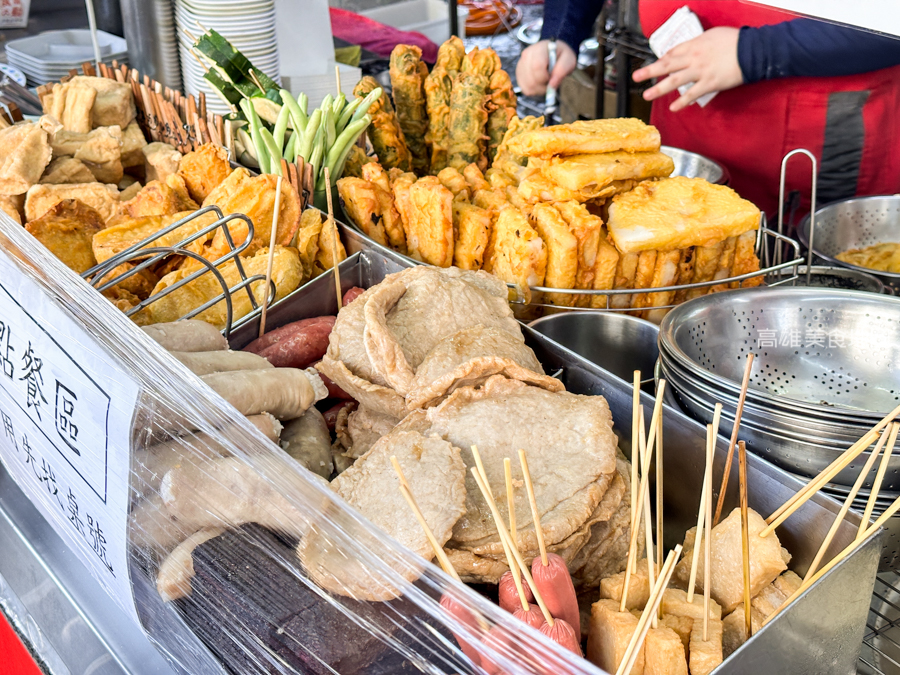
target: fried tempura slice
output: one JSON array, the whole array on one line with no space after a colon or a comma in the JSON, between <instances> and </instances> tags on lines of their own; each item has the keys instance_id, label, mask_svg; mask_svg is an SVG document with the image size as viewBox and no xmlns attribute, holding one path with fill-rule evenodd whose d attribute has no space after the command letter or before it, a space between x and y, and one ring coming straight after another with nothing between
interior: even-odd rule
<instances>
[{"instance_id":1,"label":"fried tempura slice","mask_svg":"<svg viewBox=\"0 0 900 675\"><path fill-rule=\"evenodd\" d=\"M575 288L578 267L578 241L567 223L556 209L551 204L536 204L532 212L532 220L546 247L547 253L547 262L544 285L554 288ZM574 306L577 297L570 294L548 293L544 297L545 303L563 306Z\"/></svg>"},{"instance_id":2,"label":"fried tempura slice","mask_svg":"<svg viewBox=\"0 0 900 675\"><path fill-rule=\"evenodd\" d=\"M103 262L182 219L189 217L194 212L186 211L174 214L133 218L122 216L112 219L109 226L94 236L92 244L94 255L98 262ZM216 213L207 213L200 216L195 217L168 233L151 240L145 247L172 247L214 223L217 219ZM194 242L184 247L201 254L205 239Z\"/></svg>"},{"instance_id":3,"label":"fried tempura slice","mask_svg":"<svg viewBox=\"0 0 900 675\"><path fill-rule=\"evenodd\" d=\"M493 161L502 142L511 120L516 116L517 100L509 74L504 70L498 67L490 76L488 88L488 120L486 132L488 137L488 160Z\"/></svg>"},{"instance_id":4,"label":"fried tempura slice","mask_svg":"<svg viewBox=\"0 0 900 675\"><path fill-rule=\"evenodd\" d=\"M373 104L369 111L372 121L366 132L381 163L386 169L399 168L407 172L410 168L410 153L394 109L387 92L383 92L381 97ZM361 79L354 89L354 95L358 98L363 98L380 86L374 78L367 76Z\"/></svg>"},{"instance_id":5,"label":"fried tempura slice","mask_svg":"<svg viewBox=\"0 0 900 675\"><path fill-rule=\"evenodd\" d=\"M83 184L44 185L34 185L28 191L25 202L26 222L36 220L56 204L67 199L76 199L97 211L106 223L117 213L119 205L118 196L118 190L115 185L105 185L98 183L85 183Z\"/></svg>"},{"instance_id":6,"label":"fried tempura slice","mask_svg":"<svg viewBox=\"0 0 900 675\"><path fill-rule=\"evenodd\" d=\"M411 187L416 181L416 176L411 172L401 172L398 170L392 170L389 174L391 181L391 188L394 198L395 205L400 215L404 230L407 242L409 241L410 235L410 224L412 220L409 191Z\"/></svg>"},{"instance_id":7,"label":"fried tempura slice","mask_svg":"<svg viewBox=\"0 0 900 675\"><path fill-rule=\"evenodd\" d=\"M398 122L405 138L410 153L411 169L418 175L426 175L430 166L430 159L427 152L425 138L428 127L428 121L424 83L429 71L421 59L421 50L418 46L399 44L391 51L390 62L390 75Z\"/></svg>"},{"instance_id":8,"label":"fried tempura slice","mask_svg":"<svg viewBox=\"0 0 900 675\"><path fill-rule=\"evenodd\" d=\"M639 254L633 253L630 254L620 255L616 268L614 289L631 289L635 288L635 279L637 272L639 258ZM610 304L612 308L619 309L630 308L632 301L633 294L616 294L611 297Z\"/></svg>"},{"instance_id":9,"label":"fried tempura slice","mask_svg":"<svg viewBox=\"0 0 900 675\"><path fill-rule=\"evenodd\" d=\"M724 242L724 246L713 279L718 280L728 278L733 264L736 246L737 237L729 237ZM728 289L728 284L718 284L711 287L709 291L711 293L719 292Z\"/></svg>"},{"instance_id":10,"label":"fried tempura slice","mask_svg":"<svg viewBox=\"0 0 900 675\"><path fill-rule=\"evenodd\" d=\"M245 168L237 168L211 192L203 203L203 207L217 205L225 215L236 213L244 214L252 221L254 228L253 239L243 255L251 255L270 242L278 180L276 176L269 174L251 177ZM276 245L289 246L298 228L300 220L300 201L298 193L286 181L282 183L275 241ZM249 232L244 220L235 219L228 222L228 227L237 247L246 240ZM211 246L210 254L218 257L230 251L223 228L218 228Z\"/></svg>"},{"instance_id":11,"label":"fried tempura slice","mask_svg":"<svg viewBox=\"0 0 900 675\"><path fill-rule=\"evenodd\" d=\"M338 190L345 211L350 218L366 235L377 243L386 246L387 239L380 211L380 206L376 191L376 186L368 181L360 178L346 177L338 181Z\"/></svg>"},{"instance_id":12,"label":"fried tempura slice","mask_svg":"<svg viewBox=\"0 0 900 675\"><path fill-rule=\"evenodd\" d=\"M441 184L437 177L429 176L419 180L409 188L410 211L409 215L410 219L407 240L409 255L414 258L441 267L449 267L453 264L454 244L454 235L452 209L453 194Z\"/></svg>"},{"instance_id":13,"label":"fried tempura slice","mask_svg":"<svg viewBox=\"0 0 900 675\"><path fill-rule=\"evenodd\" d=\"M94 176L85 164L81 161L72 157L64 156L54 158L46 168L44 174L40 179L40 183L45 184L73 184L94 182Z\"/></svg>"},{"instance_id":14,"label":"fried tempura slice","mask_svg":"<svg viewBox=\"0 0 900 675\"><path fill-rule=\"evenodd\" d=\"M696 255L696 250L693 246L683 250L682 258L679 264L679 269L678 278L676 284L682 287L693 282L694 270ZM685 300L687 296L687 290L682 289L677 291L673 299L674 304L679 304Z\"/></svg>"},{"instance_id":15,"label":"fried tempura slice","mask_svg":"<svg viewBox=\"0 0 900 675\"><path fill-rule=\"evenodd\" d=\"M716 273L718 266L718 262L724 250L725 242L723 241L709 246L701 246L695 247L694 254L694 267L692 283L698 283L712 281ZM709 287L703 287L701 288L688 290L684 299L688 300L706 295L709 291ZM678 297L675 302L679 302Z\"/></svg>"},{"instance_id":16,"label":"fried tempura slice","mask_svg":"<svg viewBox=\"0 0 900 675\"><path fill-rule=\"evenodd\" d=\"M520 294L530 301L530 286L543 285L547 268L547 249L541 237L530 224L527 217L517 208L510 206L501 211L494 226L492 263L491 272L506 282L515 284Z\"/></svg>"},{"instance_id":17,"label":"fried tempura slice","mask_svg":"<svg viewBox=\"0 0 900 675\"><path fill-rule=\"evenodd\" d=\"M575 191L604 187L616 181L645 179L669 176L675 168L672 158L660 152L633 153L620 151L601 154L577 155L565 157L552 157L540 168L544 176L564 188Z\"/></svg>"},{"instance_id":18,"label":"fried tempura slice","mask_svg":"<svg viewBox=\"0 0 900 675\"><path fill-rule=\"evenodd\" d=\"M486 180L484 175L477 165L473 163L468 165L463 169L462 174L473 192L477 190L485 189L489 189L491 186Z\"/></svg>"},{"instance_id":19,"label":"fried tempura slice","mask_svg":"<svg viewBox=\"0 0 900 675\"><path fill-rule=\"evenodd\" d=\"M471 204L455 200L453 204L453 215L454 227L457 233L454 254L453 264L457 267L467 270L478 270L482 268L490 236L492 219L489 211Z\"/></svg>"},{"instance_id":20,"label":"fried tempura slice","mask_svg":"<svg viewBox=\"0 0 900 675\"><path fill-rule=\"evenodd\" d=\"M737 238L730 276L734 277L760 270L760 262L755 250L757 235L757 231L748 231ZM760 286L763 282L763 276L757 276L741 282L731 282L730 288L742 287L746 288Z\"/></svg>"},{"instance_id":21,"label":"fried tempura slice","mask_svg":"<svg viewBox=\"0 0 900 675\"><path fill-rule=\"evenodd\" d=\"M374 185L380 213L387 241L391 248L405 254L407 250L405 232L400 214L395 204L389 176L379 163L368 163L362 167L362 177Z\"/></svg>"},{"instance_id":22,"label":"fried tempura slice","mask_svg":"<svg viewBox=\"0 0 900 675\"><path fill-rule=\"evenodd\" d=\"M471 194L475 192L471 189L464 176L456 169L452 167L446 167L437 173L437 177L440 181L442 185L452 192L456 201L469 201Z\"/></svg>"},{"instance_id":23,"label":"fried tempura slice","mask_svg":"<svg viewBox=\"0 0 900 675\"><path fill-rule=\"evenodd\" d=\"M336 221L326 218L319 235L318 248L313 267L313 278L332 268L347 258L347 253L338 233Z\"/></svg>"},{"instance_id":24,"label":"fried tempura slice","mask_svg":"<svg viewBox=\"0 0 900 675\"><path fill-rule=\"evenodd\" d=\"M184 155L180 160L178 174L183 178L191 199L198 203L203 203L213 190L231 175L232 171L225 148L207 142L197 150Z\"/></svg>"},{"instance_id":25,"label":"fried tempura slice","mask_svg":"<svg viewBox=\"0 0 900 675\"><path fill-rule=\"evenodd\" d=\"M322 232L324 215L318 209L308 208L302 212L296 240L296 247L298 251L304 279L312 278L315 261L318 254L320 237Z\"/></svg>"},{"instance_id":26,"label":"fried tempura slice","mask_svg":"<svg viewBox=\"0 0 900 675\"><path fill-rule=\"evenodd\" d=\"M602 223L601 219L590 214L584 206L573 201L561 202L554 205L557 210L566 222L578 242L578 268L576 274L575 288L582 289L592 289L596 273L605 271L597 269ZM590 296L586 295L575 296L575 306L586 307L590 305ZM601 286L602 289L611 288L614 277L617 253L612 263L608 286Z\"/></svg>"},{"instance_id":27,"label":"fried tempura slice","mask_svg":"<svg viewBox=\"0 0 900 675\"><path fill-rule=\"evenodd\" d=\"M120 211L123 215L133 218L138 218L148 216L172 215L186 211L193 211L199 208L198 204L190 198L183 180L176 175L170 175L165 182L159 181L152 181L148 183L129 201L122 203Z\"/></svg>"},{"instance_id":28,"label":"fried tempura slice","mask_svg":"<svg viewBox=\"0 0 900 675\"><path fill-rule=\"evenodd\" d=\"M97 264L91 248L91 242L94 235L103 229L105 225L101 216L97 211L75 199L66 199L54 205L39 218L25 224L26 229L69 268L80 274Z\"/></svg>"},{"instance_id":29,"label":"fried tempura slice","mask_svg":"<svg viewBox=\"0 0 900 675\"><path fill-rule=\"evenodd\" d=\"M367 155L365 151L356 144L351 149L344 166L342 177L362 177L362 168L365 164L377 161L376 159Z\"/></svg>"},{"instance_id":30,"label":"fried tempura slice","mask_svg":"<svg viewBox=\"0 0 900 675\"><path fill-rule=\"evenodd\" d=\"M614 118L585 121L577 121L570 124L553 126L526 132L511 139L508 145L511 150L521 155L548 158L558 155L571 155L605 153L618 151L637 152L658 152L661 143L658 129L634 118Z\"/></svg>"},{"instance_id":31,"label":"fried tempura slice","mask_svg":"<svg viewBox=\"0 0 900 675\"><path fill-rule=\"evenodd\" d=\"M635 275L633 288L636 290L640 289L644 289L652 287L653 275L656 268L656 263L659 252L655 251L645 251L639 254L637 269ZM631 307L637 309L647 306L648 297L648 293L637 293L632 296Z\"/></svg>"},{"instance_id":32,"label":"fried tempura slice","mask_svg":"<svg viewBox=\"0 0 900 675\"><path fill-rule=\"evenodd\" d=\"M222 293L223 289L213 274L205 274L167 295L156 300L138 314L143 315L138 319L156 323L174 321ZM276 287L275 300L281 299L300 285L302 275L298 251L294 248L277 246L273 258L272 280ZM247 277L257 275L265 276L268 258L268 248L258 249L254 256L240 258ZM194 317L212 324L221 330L226 325L226 306L223 300ZM197 270L195 266L189 264L165 276L153 290L154 296ZM252 308L247 292L242 289L232 294L233 321L250 312ZM230 260L217 268L230 288L242 281L235 262ZM262 303L269 292L264 279L251 284L253 294L258 303Z\"/></svg>"},{"instance_id":33,"label":"fried tempura slice","mask_svg":"<svg viewBox=\"0 0 900 675\"><path fill-rule=\"evenodd\" d=\"M651 284L651 288L661 288L675 285L679 275L679 268L683 255L683 250L658 252L656 266ZM646 302L644 306L652 308L662 307L671 304L674 298L675 291L667 291L646 294ZM658 324L669 310L667 309L646 309L643 314L643 318Z\"/></svg>"}]
</instances>

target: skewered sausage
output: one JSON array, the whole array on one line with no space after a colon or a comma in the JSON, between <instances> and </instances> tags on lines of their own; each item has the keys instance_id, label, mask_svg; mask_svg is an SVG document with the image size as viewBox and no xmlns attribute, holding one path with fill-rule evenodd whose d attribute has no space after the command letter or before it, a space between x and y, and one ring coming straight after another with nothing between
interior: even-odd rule
<instances>
[{"instance_id":1,"label":"skewered sausage","mask_svg":"<svg viewBox=\"0 0 900 675\"><path fill-rule=\"evenodd\" d=\"M582 657L580 642L580 636L569 622L561 619L556 619L552 627L549 624L545 623L540 627L539 631L564 648Z\"/></svg>"},{"instance_id":2,"label":"skewered sausage","mask_svg":"<svg viewBox=\"0 0 900 675\"><path fill-rule=\"evenodd\" d=\"M212 325L200 320L182 320L177 322L163 323L142 327L143 331L150 337L168 351L197 352L224 350L228 349L228 343L222 334Z\"/></svg>"},{"instance_id":3,"label":"skewered sausage","mask_svg":"<svg viewBox=\"0 0 900 675\"><path fill-rule=\"evenodd\" d=\"M506 611L513 614L517 609L521 609L521 603L513 575L513 572L507 570L501 577L499 584L499 606ZM535 600L534 595L524 579L522 579L522 585L526 601L532 604Z\"/></svg>"},{"instance_id":4,"label":"skewered sausage","mask_svg":"<svg viewBox=\"0 0 900 675\"><path fill-rule=\"evenodd\" d=\"M571 577L564 559L553 553L547 553L548 563L545 567L540 556L535 557L532 566L532 574L537 590L541 594L552 617L564 620L580 635L580 616L576 594Z\"/></svg>"},{"instance_id":5,"label":"skewered sausage","mask_svg":"<svg viewBox=\"0 0 900 675\"><path fill-rule=\"evenodd\" d=\"M520 605L513 613L514 618L524 622L534 628L539 629L546 623L543 615L539 607L534 604L530 604L528 611L523 610L520 603Z\"/></svg>"},{"instance_id":6,"label":"skewered sausage","mask_svg":"<svg viewBox=\"0 0 900 675\"><path fill-rule=\"evenodd\" d=\"M244 350L261 356L277 367L285 367L306 368L323 357L328 347L328 339L335 322L335 316L321 316L294 322L278 328L250 343Z\"/></svg>"},{"instance_id":7,"label":"skewered sausage","mask_svg":"<svg viewBox=\"0 0 900 675\"><path fill-rule=\"evenodd\" d=\"M444 594L441 599L440 605L449 615L465 626L473 631L480 630L477 622L474 616L470 610L450 596ZM463 652L476 666L482 663L482 657L475 647L467 640L454 632L453 634Z\"/></svg>"}]
</instances>

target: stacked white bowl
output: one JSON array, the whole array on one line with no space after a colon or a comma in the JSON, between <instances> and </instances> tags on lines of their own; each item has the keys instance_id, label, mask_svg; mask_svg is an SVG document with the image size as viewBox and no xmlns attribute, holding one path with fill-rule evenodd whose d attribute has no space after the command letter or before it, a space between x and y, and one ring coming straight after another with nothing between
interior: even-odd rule
<instances>
[{"instance_id":1,"label":"stacked white bowl","mask_svg":"<svg viewBox=\"0 0 900 675\"><path fill-rule=\"evenodd\" d=\"M8 42L5 47L8 63L26 74L29 86L38 86L59 80L73 69L81 71L82 64L86 62L93 63L95 57L89 29L73 29L69 30L48 31L44 33ZM127 46L124 39L102 31L97 31L97 37L102 63L108 63L116 59L119 63L127 63Z\"/></svg>"},{"instance_id":2,"label":"stacked white bowl","mask_svg":"<svg viewBox=\"0 0 900 675\"><path fill-rule=\"evenodd\" d=\"M279 82L279 61L276 34L275 0L175 0L175 15L184 88L186 94L206 93L208 108L214 112L227 113L229 109L203 77L205 69L191 51L193 44L192 36L197 39L207 29L214 30L223 36L251 62L253 66L273 79Z\"/></svg>"}]
</instances>

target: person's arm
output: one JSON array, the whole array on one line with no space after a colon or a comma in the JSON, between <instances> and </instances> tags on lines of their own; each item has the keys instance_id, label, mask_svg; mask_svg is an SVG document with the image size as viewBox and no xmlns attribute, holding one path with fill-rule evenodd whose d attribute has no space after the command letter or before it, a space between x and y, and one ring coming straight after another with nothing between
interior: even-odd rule
<instances>
[{"instance_id":1,"label":"person's arm","mask_svg":"<svg viewBox=\"0 0 900 675\"><path fill-rule=\"evenodd\" d=\"M864 73L900 64L900 39L876 34L867 31L817 20L800 18L776 24L754 28L744 27L740 29L737 54L745 83L784 77L805 76L837 76Z\"/></svg>"}]
</instances>

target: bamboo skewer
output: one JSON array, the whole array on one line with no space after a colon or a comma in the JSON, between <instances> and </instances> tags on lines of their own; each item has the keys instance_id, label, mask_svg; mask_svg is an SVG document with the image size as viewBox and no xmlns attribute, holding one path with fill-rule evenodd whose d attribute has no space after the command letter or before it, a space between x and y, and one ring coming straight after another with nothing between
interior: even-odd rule
<instances>
[{"instance_id":1,"label":"bamboo skewer","mask_svg":"<svg viewBox=\"0 0 900 675\"><path fill-rule=\"evenodd\" d=\"M661 414L658 420L656 445L656 533L657 569L661 570L663 565L663 544L664 540L663 531L664 523L663 512L663 418Z\"/></svg>"},{"instance_id":2,"label":"bamboo skewer","mask_svg":"<svg viewBox=\"0 0 900 675\"><path fill-rule=\"evenodd\" d=\"M833 522L825 538L819 548L803 580L809 580L817 570L823 558L835 535L857 495L888 438L889 434L884 432L860 472L850 491Z\"/></svg>"},{"instance_id":3,"label":"bamboo skewer","mask_svg":"<svg viewBox=\"0 0 900 675\"><path fill-rule=\"evenodd\" d=\"M472 467L471 471L490 509L498 529L501 539L504 539L529 586L542 613L548 625L553 628L554 620L534 582L533 578L528 567L524 562L521 555L511 542L509 536L492 495L477 468Z\"/></svg>"},{"instance_id":4,"label":"bamboo skewer","mask_svg":"<svg viewBox=\"0 0 900 675\"><path fill-rule=\"evenodd\" d=\"M637 511L639 476L638 471L640 463L639 456L640 450L638 438L640 420L639 415L640 405L640 389L641 373L638 369L633 372L633 397L632 420L631 451L631 514L630 525L632 533L636 528L635 515ZM636 562L629 556L627 566L636 572ZM628 580L626 579L626 589Z\"/></svg>"},{"instance_id":5,"label":"bamboo skewer","mask_svg":"<svg viewBox=\"0 0 900 675\"><path fill-rule=\"evenodd\" d=\"M766 519L769 524L759 535L764 537L768 535L798 509L816 492L827 483L875 441L880 431L900 413L900 405L894 409L859 440L855 443L822 472Z\"/></svg>"},{"instance_id":6,"label":"bamboo skewer","mask_svg":"<svg viewBox=\"0 0 900 675\"><path fill-rule=\"evenodd\" d=\"M482 478L488 493L493 500L493 493L484 468L480 453L475 445L471 445L471 449L477 470L479 474ZM512 554L511 553L507 541L501 536L500 542L508 561ZM516 567L513 563L509 568L515 578L515 571ZM506 531L505 523L502 529ZM518 589L518 582L517 585L517 591Z\"/></svg>"},{"instance_id":7,"label":"bamboo skewer","mask_svg":"<svg viewBox=\"0 0 900 675\"><path fill-rule=\"evenodd\" d=\"M653 553L652 519L649 494L649 483L648 488L643 494L642 499L645 513L644 520L645 541L649 586L652 588L655 582L655 571L654 567L655 557ZM639 413L639 438L642 474L649 473L651 459L646 453L646 442L644 432L644 420L643 407L641 407ZM653 618L653 627L656 628L658 619L655 615Z\"/></svg>"},{"instance_id":8,"label":"bamboo skewer","mask_svg":"<svg viewBox=\"0 0 900 675\"><path fill-rule=\"evenodd\" d=\"M524 480L528 496L535 528L535 532L540 552L542 564L545 567L549 565L546 546L541 525L533 484L524 450L519 449L519 459L523 472Z\"/></svg>"},{"instance_id":9,"label":"bamboo skewer","mask_svg":"<svg viewBox=\"0 0 900 675\"><path fill-rule=\"evenodd\" d=\"M704 484L704 488L707 492L705 505L706 509L705 518L707 526L706 536L704 542L704 608L703 631L703 640L708 641L709 610L711 590L711 559L712 509L712 471L715 449L717 424L715 420L711 430L711 436L707 442L706 477ZM716 408L717 413L721 411L721 405Z\"/></svg>"},{"instance_id":10,"label":"bamboo skewer","mask_svg":"<svg viewBox=\"0 0 900 675\"><path fill-rule=\"evenodd\" d=\"M337 228L334 219L333 213L332 194L329 170L327 166L324 169L324 175L326 191L326 196L328 212L328 223L332 231L332 250L334 279L338 310L338 313L342 307L342 288L339 269L337 238Z\"/></svg>"},{"instance_id":11,"label":"bamboo skewer","mask_svg":"<svg viewBox=\"0 0 900 675\"><path fill-rule=\"evenodd\" d=\"M749 518L746 446L744 440L738 443L739 453L739 481L742 539L743 592L744 604L744 613L746 634L748 639L752 636L751 595L750 580Z\"/></svg>"},{"instance_id":12,"label":"bamboo skewer","mask_svg":"<svg viewBox=\"0 0 900 675\"><path fill-rule=\"evenodd\" d=\"M755 357L753 353L748 353L737 406L727 455L713 523L713 528L719 522L721 515L728 483L732 466L735 446L738 434L743 410L747 394L752 366Z\"/></svg>"},{"instance_id":13,"label":"bamboo skewer","mask_svg":"<svg viewBox=\"0 0 900 675\"><path fill-rule=\"evenodd\" d=\"M858 537L862 535L870 521L890 459L892 455L900 428L900 424L894 422L891 427L890 436L887 447L883 453L881 462L873 484L863 517L858 530Z\"/></svg>"},{"instance_id":14,"label":"bamboo skewer","mask_svg":"<svg viewBox=\"0 0 900 675\"><path fill-rule=\"evenodd\" d=\"M682 545L678 545L669 554L662 569L657 583L652 589L650 598L631 638L615 675L623 675L631 672L640 650L641 645L645 639L650 627L649 615L657 615L664 594L675 568L675 566L682 549Z\"/></svg>"},{"instance_id":15,"label":"bamboo skewer","mask_svg":"<svg viewBox=\"0 0 900 675\"><path fill-rule=\"evenodd\" d=\"M699 559L701 540L705 525L706 501L708 492L707 485L707 476L710 473L708 465L704 470L704 477L701 489L701 496L700 505L698 509L698 517L692 554L692 561L690 572L689 583L687 593L687 602L692 603L695 589L697 569ZM710 443L714 437L712 431L712 425L707 425L707 444L705 456L707 466L709 463L709 447Z\"/></svg>"},{"instance_id":16,"label":"bamboo skewer","mask_svg":"<svg viewBox=\"0 0 900 675\"><path fill-rule=\"evenodd\" d=\"M281 199L282 176L278 176L276 183L276 192L270 238L266 272L265 286L259 333L259 337L263 336L265 332L271 280L273 265L275 246Z\"/></svg>"},{"instance_id":17,"label":"bamboo skewer","mask_svg":"<svg viewBox=\"0 0 900 675\"><path fill-rule=\"evenodd\" d=\"M511 463L509 457L504 460L504 467L506 483L507 499L509 514L511 539L514 547L518 549L516 534L515 517L514 496L511 472ZM511 553L507 553L507 561L511 571L523 611L528 613L529 609L529 604L525 596L520 574L518 574L517 563Z\"/></svg>"},{"instance_id":18,"label":"bamboo skewer","mask_svg":"<svg viewBox=\"0 0 900 675\"><path fill-rule=\"evenodd\" d=\"M409 505L425 534L441 567L446 573L457 581L460 581L460 577L450 562L443 548L439 543L427 523L413 495L410 487L403 473L396 456L391 456L391 462L400 482L400 490Z\"/></svg>"}]
</instances>

